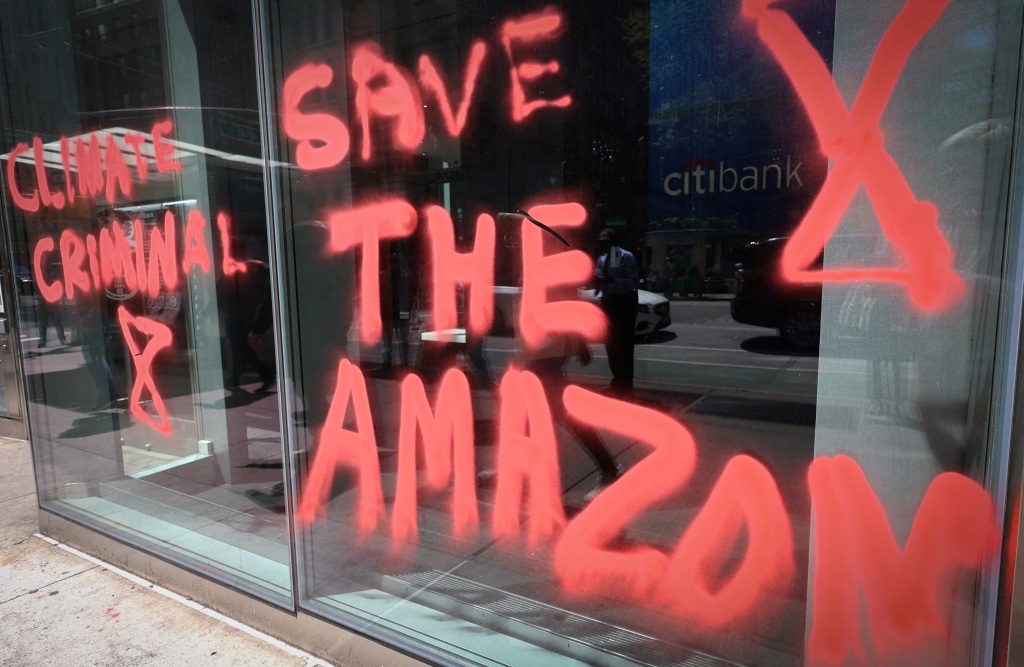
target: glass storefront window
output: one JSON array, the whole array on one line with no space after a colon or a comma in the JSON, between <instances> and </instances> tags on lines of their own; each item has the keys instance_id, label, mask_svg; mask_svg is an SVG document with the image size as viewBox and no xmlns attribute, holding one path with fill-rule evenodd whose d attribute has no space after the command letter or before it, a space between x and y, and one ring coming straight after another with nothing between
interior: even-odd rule
<instances>
[{"instance_id":1,"label":"glass storefront window","mask_svg":"<svg viewBox=\"0 0 1024 667\"><path fill-rule=\"evenodd\" d=\"M1007 441L994 422L1007 377L1000 350L1011 340L1007 243L1017 236L1006 209L1021 22L1020 3L859 2L694 4L669 0L605 3L295 2L261 2L271 143L274 218L281 260L287 412L296 418L292 441L300 606L445 664L839 664L862 655L869 664L984 663L991 637Z\"/></svg>"},{"instance_id":2,"label":"glass storefront window","mask_svg":"<svg viewBox=\"0 0 1024 667\"><path fill-rule=\"evenodd\" d=\"M3 88L19 93L2 97L4 187L16 275L24 278L19 299L21 342L41 506L288 607L292 603L289 541L283 493L282 451L265 203L250 12L231 3L147 2L112 4L69 3L43 11L31 3L3 3Z\"/></svg>"},{"instance_id":3,"label":"glass storefront window","mask_svg":"<svg viewBox=\"0 0 1024 667\"><path fill-rule=\"evenodd\" d=\"M447 0L170 0L1 6L0 164L10 277L18 281L16 312L41 507L288 609L312 613L441 665L991 664L1009 470L1009 414L1020 330L1020 182L1015 156L1023 6L1020 0L812 2L640 0L458 3Z\"/></svg>"}]
</instances>

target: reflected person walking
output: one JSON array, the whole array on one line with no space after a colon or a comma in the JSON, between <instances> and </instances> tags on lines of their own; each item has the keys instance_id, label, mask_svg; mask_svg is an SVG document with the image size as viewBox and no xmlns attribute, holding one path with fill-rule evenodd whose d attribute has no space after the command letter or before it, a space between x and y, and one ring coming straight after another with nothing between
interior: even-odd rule
<instances>
[{"instance_id":1,"label":"reflected person walking","mask_svg":"<svg viewBox=\"0 0 1024 667\"><path fill-rule=\"evenodd\" d=\"M634 371L634 335L638 295L637 291L639 278L635 255L620 247L617 232L611 228L606 228L600 232L598 239L600 253L595 268L595 274L601 307L607 316L609 328L605 346L612 377L610 389L616 395L630 395L633 389Z\"/></svg>"}]
</instances>

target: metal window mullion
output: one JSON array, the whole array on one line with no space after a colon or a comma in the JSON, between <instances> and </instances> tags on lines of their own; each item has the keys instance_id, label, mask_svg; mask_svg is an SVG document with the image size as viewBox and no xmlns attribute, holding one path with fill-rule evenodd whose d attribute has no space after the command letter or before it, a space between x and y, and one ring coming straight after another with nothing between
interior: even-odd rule
<instances>
[{"instance_id":1,"label":"metal window mullion","mask_svg":"<svg viewBox=\"0 0 1024 667\"><path fill-rule=\"evenodd\" d=\"M292 601L292 612L296 614L299 608L298 535L294 522L293 501L293 477L291 453L295 442L294 431L295 425L288 407L294 403L294 385L286 380L292 376L289 348L290 341L284 322L285 317L281 259L283 255L282 228L279 213L280 195L272 164L277 163L271 110L274 106L269 47L272 42L266 35L267 18L269 13L265 0L252 0L251 7L252 14L259 122L262 153L268 246L268 258L273 317L272 325L278 382L278 406L280 417L282 444L282 469L289 548Z\"/></svg>"}]
</instances>

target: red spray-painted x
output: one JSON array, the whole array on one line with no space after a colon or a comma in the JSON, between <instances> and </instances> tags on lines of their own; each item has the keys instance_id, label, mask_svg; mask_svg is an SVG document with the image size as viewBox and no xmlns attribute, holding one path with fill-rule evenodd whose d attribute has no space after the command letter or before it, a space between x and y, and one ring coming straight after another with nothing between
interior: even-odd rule
<instances>
[{"instance_id":1,"label":"red spray-painted x","mask_svg":"<svg viewBox=\"0 0 1024 667\"><path fill-rule=\"evenodd\" d=\"M851 111L848 111L825 63L792 19L783 11L770 8L774 0L743 0L743 15L756 20L758 34L791 80L813 124L823 152L833 160L833 167L816 199L786 246L782 259L782 273L787 280L805 283L866 280L905 284L912 302L923 311L937 311L952 305L963 295L964 284L952 268L953 254L937 224L939 212L931 203L917 201L900 169L886 149L878 123L911 52L943 12L949 0L908 0L880 42ZM878 215L881 228L905 262L905 267L843 268L811 271L806 268L815 260L838 225L862 182Z\"/></svg>"},{"instance_id":2,"label":"red spray-painted x","mask_svg":"<svg viewBox=\"0 0 1024 667\"><path fill-rule=\"evenodd\" d=\"M158 352L172 343L173 336L169 327L146 317L137 317L130 314L122 305L118 310L118 317L122 333L131 354L136 372L130 399L130 411L139 420L151 426L161 434L167 435L171 434L171 424L168 418L165 404L156 387L152 372L153 361ZM155 410L160 419L159 423L141 407L141 397L144 389L148 389ZM132 328L150 337L142 350L132 332Z\"/></svg>"}]
</instances>

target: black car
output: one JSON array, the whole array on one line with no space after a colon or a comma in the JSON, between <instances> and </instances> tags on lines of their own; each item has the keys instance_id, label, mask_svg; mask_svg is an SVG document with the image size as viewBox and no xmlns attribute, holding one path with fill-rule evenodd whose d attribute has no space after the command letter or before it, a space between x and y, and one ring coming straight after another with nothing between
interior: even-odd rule
<instances>
[{"instance_id":1,"label":"black car","mask_svg":"<svg viewBox=\"0 0 1024 667\"><path fill-rule=\"evenodd\" d=\"M32 294L34 285L34 277L31 269L22 265L15 265L12 273L12 277L19 293L25 295Z\"/></svg>"},{"instance_id":2,"label":"black car","mask_svg":"<svg viewBox=\"0 0 1024 667\"><path fill-rule=\"evenodd\" d=\"M731 304L731 314L734 320L740 323L777 329L785 342L795 348L806 349L817 348L820 337L822 289L820 284L801 284L788 281L783 277L780 264L783 250L789 239L781 236L748 244L736 273L737 293ZM823 263L820 256L810 269L820 269Z\"/></svg>"}]
</instances>

